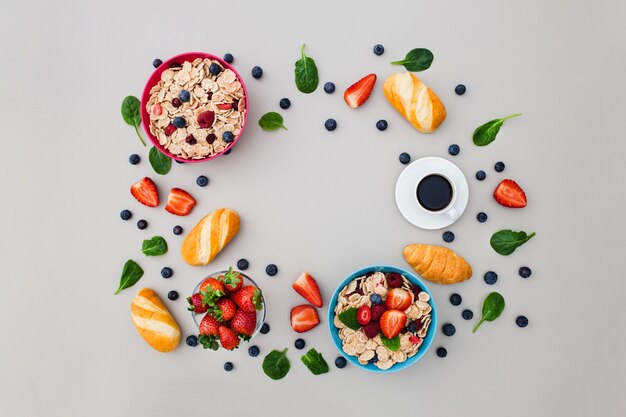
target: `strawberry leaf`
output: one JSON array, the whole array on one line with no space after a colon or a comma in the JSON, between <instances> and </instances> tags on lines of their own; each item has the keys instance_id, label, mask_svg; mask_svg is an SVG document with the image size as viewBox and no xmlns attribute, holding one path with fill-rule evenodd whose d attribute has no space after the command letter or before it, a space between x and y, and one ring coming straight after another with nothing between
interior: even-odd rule
<instances>
[{"instance_id":1,"label":"strawberry leaf","mask_svg":"<svg viewBox=\"0 0 626 417\"><path fill-rule=\"evenodd\" d=\"M209 287L205 290L201 291L202 299L202 306L208 306L213 307L218 299L225 295L224 291L212 289L214 288Z\"/></svg>"}]
</instances>

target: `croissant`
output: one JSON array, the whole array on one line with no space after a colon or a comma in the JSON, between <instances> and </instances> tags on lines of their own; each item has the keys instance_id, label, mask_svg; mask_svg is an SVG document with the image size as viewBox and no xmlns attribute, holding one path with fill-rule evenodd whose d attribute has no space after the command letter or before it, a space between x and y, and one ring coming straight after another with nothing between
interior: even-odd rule
<instances>
[{"instance_id":1,"label":"croissant","mask_svg":"<svg viewBox=\"0 0 626 417\"><path fill-rule=\"evenodd\" d=\"M388 100L395 108L405 118L419 131L423 133L430 133L436 130L446 117L446 110L443 104L437 95L417 77L411 73L398 73L387 78L384 84L384 94Z\"/></svg>"},{"instance_id":2,"label":"croissant","mask_svg":"<svg viewBox=\"0 0 626 417\"><path fill-rule=\"evenodd\" d=\"M170 352L178 346L181 334L180 328L158 296L152 289L146 288L142 288L133 299L131 305L131 314L134 325L141 336L150 346L160 352Z\"/></svg>"},{"instance_id":3,"label":"croissant","mask_svg":"<svg viewBox=\"0 0 626 417\"><path fill-rule=\"evenodd\" d=\"M208 265L217 255L233 238L237 233L239 229L240 221L239 215L231 209L224 208L213 211L200 220L184 239L181 249L182 258L189 264L193 266Z\"/></svg>"},{"instance_id":4,"label":"croissant","mask_svg":"<svg viewBox=\"0 0 626 417\"><path fill-rule=\"evenodd\" d=\"M472 269L469 263L463 258L451 249L439 246L424 244L412 244L405 247L403 253L406 260L414 269L414 270L424 278L432 282L439 284L452 284L464 281L468 279L472 276Z\"/></svg>"}]
</instances>

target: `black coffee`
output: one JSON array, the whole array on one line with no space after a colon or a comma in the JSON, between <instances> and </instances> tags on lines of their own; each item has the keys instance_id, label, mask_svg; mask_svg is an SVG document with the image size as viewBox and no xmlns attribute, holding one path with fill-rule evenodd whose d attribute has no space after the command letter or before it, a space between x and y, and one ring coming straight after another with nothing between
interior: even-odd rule
<instances>
[{"instance_id":1,"label":"black coffee","mask_svg":"<svg viewBox=\"0 0 626 417\"><path fill-rule=\"evenodd\" d=\"M443 176L436 174L432 174L423 178L418 184L416 193L418 201L422 207L430 211L438 211L442 210L448 206L452 200L453 196L453 188L449 181Z\"/></svg>"}]
</instances>

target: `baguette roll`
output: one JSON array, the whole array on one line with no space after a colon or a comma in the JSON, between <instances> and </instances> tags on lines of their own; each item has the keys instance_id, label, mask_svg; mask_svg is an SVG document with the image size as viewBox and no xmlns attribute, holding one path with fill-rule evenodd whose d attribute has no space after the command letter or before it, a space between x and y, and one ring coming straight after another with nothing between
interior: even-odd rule
<instances>
[{"instance_id":1,"label":"baguette roll","mask_svg":"<svg viewBox=\"0 0 626 417\"><path fill-rule=\"evenodd\" d=\"M233 238L238 232L240 223L240 219L237 213L230 209L224 208L213 211L198 222L185 238L181 247L181 256L189 265L196 266L208 265L217 255Z\"/></svg>"},{"instance_id":2,"label":"baguette roll","mask_svg":"<svg viewBox=\"0 0 626 417\"><path fill-rule=\"evenodd\" d=\"M168 352L173 350L178 346L181 334L180 329L176 322L158 296L152 289L146 288L142 288L133 299L131 305L131 315L134 325L141 336L151 347L160 352Z\"/></svg>"}]
</instances>

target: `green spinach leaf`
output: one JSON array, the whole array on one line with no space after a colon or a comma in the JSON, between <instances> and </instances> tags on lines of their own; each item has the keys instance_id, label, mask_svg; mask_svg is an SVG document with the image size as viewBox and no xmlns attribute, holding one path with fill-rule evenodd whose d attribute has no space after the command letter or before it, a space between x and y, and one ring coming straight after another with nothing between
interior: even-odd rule
<instances>
[{"instance_id":1,"label":"green spinach leaf","mask_svg":"<svg viewBox=\"0 0 626 417\"><path fill-rule=\"evenodd\" d=\"M319 82L318 71L314 60L311 58L305 55L304 51L305 45L303 44L301 48L301 59L295 62L295 80L298 90L304 93L311 93L316 90Z\"/></svg>"},{"instance_id":2,"label":"green spinach leaf","mask_svg":"<svg viewBox=\"0 0 626 417\"><path fill-rule=\"evenodd\" d=\"M121 107L121 111L124 121L129 125L133 126L142 144L146 147L146 144L140 134L138 128L141 122L141 118L140 109L141 105L139 99L134 96L128 96L124 98Z\"/></svg>"},{"instance_id":3,"label":"green spinach leaf","mask_svg":"<svg viewBox=\"0 0 626 417\"><path fill-rule=\"evenodd\" d=\"M318 375L329 372L329 368L327 363L324 359L321 353L317 352L315 348L311 348L306 354L301 357L301 360L314 375Z\"/></svg>"},{"instance_id":4,"label":"green spinach leaf","mask_svg":"<svg viewBox=\"0 0 626 417\"><path fill-rule=\"evenodd\" d=\"M484 321L492 322L500 316L505 307L505 301L502 295L496 292L491 292L485 299L483 303L482 311L482 315L481 319L478 324L474 327L473 332L474 333Z\"/></svg>"},{"instance_id":5,"label":"green spinach leaf","mask_svg":"<svg viewBox=\"0 0 626 417\"><path fill-rule=\"evenodd\" d=\"M144 272L142 268L133 260L128 260L124 265L120 280L120 283L118 288L114 294L117 294L121 291L127 288L131 287L143 276Z\"/></svg>"},{"instance_id":6,"label":"green spinach leaf","mask_svg":"<svg viewBox=\"0 0 626 417\"><path fill-rule=\"evenodd\" d=\"M290 369L290 364L286 354L288 350L286 347L283 351L273 350L264 358L262 365L263 370L265 374L273 380L277 380L281 379L286 376Z\"/></svg>"},{"instance_id":7,"label":"green spinach leaf","mask_svg":"<svg viewBox=\"0 0 626 417\"><path fill-rule=\"evenodd\" d=\"M167 244L164 238L160 236L155 236L148 240L144 240L141 249L143 253L147 256L157 256L165 254L167 252L168 248Z\"/></svg>"},{"instance_id":8,"label":"green spinach leaf","mask_svg":"<svg viewBox=\"0 0 626 417\"><path fill-rule=\"evenodd\" d=\"M491 247L500 255L509 255L515 251L517 247L522 245L532 238L536 234L535 232L528 234L523 231L515 232L509 229L501 230L493 234L490 240Z\"/></svg>"},{"instance_id":9,"label":"green spinach leaf","mask_svg":"<svg viewBox=\"0 0 626 417\"><path fill-rule=\"evenodd\" d=\"M283 118L279 113L275 112L269 112L260 117L259 124L262 129L268 131L272 131L276 130L280 128L287 130L283 123L284 122Z\"/></svg>"},{"instance_id":10,"label":"green spinach leaf","mask_svg":"<svg viewBox=\"0 0 626 417\"><path fill-rule=\"evenodd\" d=\"M342 312L338 316L339 320L345 325L349 328L353 330L358 330L361 326L357 319L357 314L358 308L351 307Z\"/></svg>"},{"instance_id":11,"label":"green spinach leaf","mask_svg":"<svg viewBox=\"0 0 626 417\"><path fill-rule=\"evenodd\" d=\"M400 347L400 338L397 334L394 338L390 339L381 334L380 336L383 344L387 348L392 351L397 351Z\"/></svg>"},{"instance_id":12,"label":"green spinach leaf","mask_svg":"<svg viewBox=\"0 0 626 417\"><path fill-rule=\"evenodd\" d=\"M167 156L161 152L155 147L152 147L149 152L149 160L151 165L155 172L161 175L167 174L171 168L171 159Z\"/></svg>"},{"instance_id":13,"label":"green spinach leaf","mask_svg":"<svg viewBox=\"0 0 626 417\"><path fill-rule=\"evenodd\" d=\"M430 50L423 48L415 48L408 52L403 60L391 62L391 64L396 65L402 65L409 71L413 72L417 72L422 71L428 69L431 65L434 58L433 54Z\"/></svg>"},{"instance_id":14,"label":"green spinach leaf","mask_svg":"<svg viewBox=\"0 0 626 417\"><path fill-rule=\"evenodd\" d=\"M505 120L522 115L520 113L501 118L492 120L482 125L475 130L472 137L474 144L478 146L485 146L489 144L495 140L498 133Z\"/></svg>"}]
</instances>

